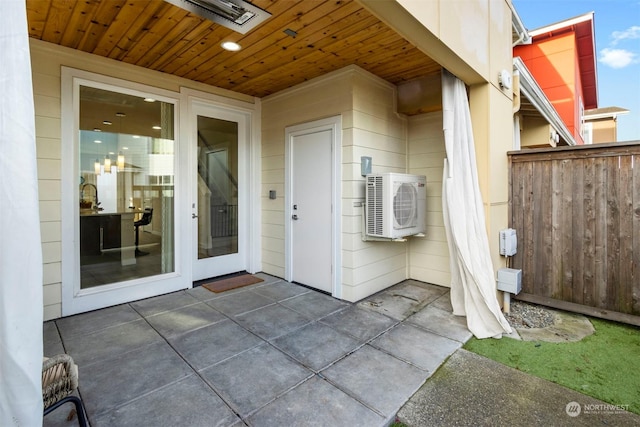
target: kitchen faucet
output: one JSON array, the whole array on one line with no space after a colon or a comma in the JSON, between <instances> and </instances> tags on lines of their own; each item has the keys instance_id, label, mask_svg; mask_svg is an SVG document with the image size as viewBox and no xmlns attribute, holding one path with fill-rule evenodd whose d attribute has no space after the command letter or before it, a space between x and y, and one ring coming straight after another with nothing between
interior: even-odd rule
<instances>
[{"instance_id":1,"label":"kitchen faucet","mask_svg":"<svg viewBox=\"0 0 640 427\"><path fill-rule=\"evenodd\" d=\"M87 183L83 185L81 189L82 193L82 197L84 198L84 191L85 187L89 186L94 188L95 194L95 201L93 209L97 211L101 211L104 209L98 205L100 205L100 203L98 197L98 191L97 187L93 184L89 183Z\"/></svg>"}]
</instances>

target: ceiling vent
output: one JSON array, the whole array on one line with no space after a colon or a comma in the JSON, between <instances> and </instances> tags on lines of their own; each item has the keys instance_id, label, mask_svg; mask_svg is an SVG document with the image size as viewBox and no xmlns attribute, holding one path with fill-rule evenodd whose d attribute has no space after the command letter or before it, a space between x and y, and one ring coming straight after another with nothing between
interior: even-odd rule
<instances>
[{"instance_id":1,"label":"ceiling vent","mask_svg":"<svg viewBox=\"0 0 640 427\"><path fill-rule=\"evenodd\" d=\"M244 34L248 32L270 17L271 14L249 3L242 0L165 0L171 3L201 17L231 29L239 33Z\"/></svg>"}]
</instances>

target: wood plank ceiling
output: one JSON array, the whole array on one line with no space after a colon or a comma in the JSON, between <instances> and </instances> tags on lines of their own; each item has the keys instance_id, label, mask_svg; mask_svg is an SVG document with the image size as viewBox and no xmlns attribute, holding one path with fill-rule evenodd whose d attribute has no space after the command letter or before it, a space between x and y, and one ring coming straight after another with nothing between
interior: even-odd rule
<instances>
[{"instance_id":1,"label":"wood plank ceiling","mask_svg":"<svg viewBox=\"0 0 640 427\"><path fill-rule=\"evenodd\" d=\"M440 66L372 15L357 2L350 0L319 1L315 0L252 0L253 4L271 13L272 17L253 30L243 35L199 17L161 0L26 0L30 37L219 87L258 97L262 97L351 64L355 64L389 82L396 84L439 73ZM226 40L238 42L244 48L238 52L227 52L219 46ZM287 29L296 31L295 38L284 33Z\"/></svg>"}]
</instances>

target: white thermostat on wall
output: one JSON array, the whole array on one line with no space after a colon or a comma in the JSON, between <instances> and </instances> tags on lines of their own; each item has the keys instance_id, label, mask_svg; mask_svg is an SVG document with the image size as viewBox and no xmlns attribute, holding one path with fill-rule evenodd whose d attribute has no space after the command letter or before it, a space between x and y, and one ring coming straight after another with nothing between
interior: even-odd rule
<instances>
[{"instance_id":1,"label":"white thermostat on wall","mask_svg":"<svg viewBox=\"0 0 640 427\"><path fill-rule=\"evenodd\" d=\"M516 230L511 228L510 228L499 231L499 236L500 239L499 246L500 255L505 256L512 256L516 254L517 250L517 241Z\"/></svg>"}]
</instances>

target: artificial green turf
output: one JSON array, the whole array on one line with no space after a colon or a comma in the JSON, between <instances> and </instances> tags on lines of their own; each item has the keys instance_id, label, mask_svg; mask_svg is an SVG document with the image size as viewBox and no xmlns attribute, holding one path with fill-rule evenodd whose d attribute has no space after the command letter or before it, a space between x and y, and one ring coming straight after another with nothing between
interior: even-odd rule
<instances>
[{"instance_id":1,"label":"artificial green turf","mask_svg":"<svg viewBox=\"0 0 640 427\"><path fill-rule=\"evenodd\" d=\"M640 328L597 319L590 318L596 332L578 342L566 343L559 343L520 341L508 338L479 340L474 338L465 345L466 349L519 370L548 380L609 403L617 405L628 405L627 409L640 415Z\"/></svg>"}]
</instances>

